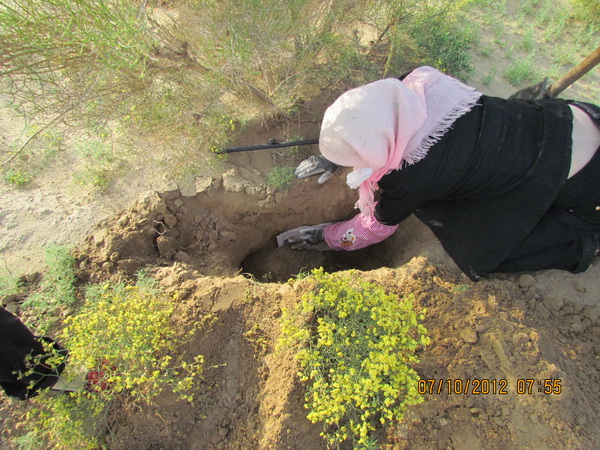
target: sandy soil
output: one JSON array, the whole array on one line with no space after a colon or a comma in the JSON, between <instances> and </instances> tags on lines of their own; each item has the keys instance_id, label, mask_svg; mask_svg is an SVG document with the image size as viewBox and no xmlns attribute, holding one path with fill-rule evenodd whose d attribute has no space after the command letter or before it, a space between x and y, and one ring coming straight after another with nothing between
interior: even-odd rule
<instances>
[{"instance_id":1,"label":"sandy soil","mask_svg":"<svg viewBox=\"0 0 600 450\"><path fill-rule=\"evenodd\" d=\"M165 395L152 410L114 412L111 448L234 448L275 448L308 449L325 448L318 427L305 418L302 386L294 378L297 368L292 358L274 354L281 308L296 302L307 287L302 281L286 282L291 275L323 265L328 271L358 269L361 277L378 282L400 295L414 293L418 304L429 309L425 324L433 341L423 354L417 370L424 379L436 380L436 392L427 395L423 404L410 410L407 421L398 427L381 429L380 442L390 448L474 449L479 448L596 448L600 442L598 376L600 365L600 265L596 262L586 273L577 275L554 271L516 276L492 276L475 284L460 273L428 229L412 218L404 222L396 234L386 242L354 254L276 249L275 235L299 225L341 220L351 214L356 195L345 187L343 175L321 186L313 180L296 181L289 191L272 191L264 186L264 175L281 159L271 151L232 155L222 175L178 182L125 177L103 194L85 194L65 188L67 167L51 183L37 184L23 191L1 186L0 251L5 271L15 274L36 272L42 269L42 247L49 242L78 245L78 261L83 279L126 279L145 266L169 291L178 292L182 302L178 318L184 324L212 312L218 317L215 326L199 335L193 351L205 355L208 366L200 405L193 406ZM444 380L477 380L498 384L496 393L450 393ZM19 418L3 403L3 439L16 431ZM0 133L6 141L20 138L9 115L0 120ZM561 380L561 394L545 394L539 390L548 379ZM239 140L247 142L265 142L265 130L251 130ZM244 334L256 324L266 344L258 346ZM504 96L515 89L501 85L482 89L488 94ZM534 380L532 392L518 393L523 379Z\"/></svg>"},{"instance_id":2,"label":"sandy soil","mask_svg":"<svg viewBox=\"0 0 600 450\"><path fill-rule=\"evenodd\" d=\"M170 292L177 293L181 303L177 318L183 326L212 313L217 318L212 327L199 333L189 352L205 355L207 368L199 403L195 406L163 394L155 407L144 410L116 410L111 417L111 448L235 448L325 448L318 426L305 419L303 386L294 378L298 368L291 356L274 353L282 308L294 304L308 288L306 281L286 281L295 273L322 265L329 270L361 269L357 275L381 284L399 296L414 294L419 306L429 309L425 322L433 342L422 354L417 370L424 380L433 380L434 387L422 404L410 410L405 424L380 430L379 441L386 448L447 448L454 449L499 448L594 448L600 440L597 424L600 400L597 389L600 349L600 310L597 303L599 265L578 276L555 272L493 277L474 283L455 269L439 245L417 221L410 220L391 240L348 258L349 253L279 250L273 243L276 233L297 225L341 218L350 211L355 197L344 187L341 176L327 187L315 185L313 180L298 182L289 192L271 194L251 181L258 173L237 168L217 179L202 181L203 191L187 198L178 190L159 194L150 190L87 237L77 256L82 279L127 279L143 266ZM5 411L5 437L18 429L19 413ZM560 380L561 394L543 394L545 380ZM533 380L532 390L523 392L523 380ZM476 389L476 382L491 388ZM467 393L462 392L468 382L472 384Z\"/></svg>"},{"instance_id":3,"label":"sandy soil","mask_svg":"<svg viewBox=\"0 0 600 450\"><path fill-rule=\"evenodd\" d=\"M185 197L178 190L162 194L149 192L86 239L77 258L81 270L89 279L126 279L143 266L170 292L177 293L182 302L176 319L183 325L212 313L217 317L212 327L199 333L189 352L205 355L207 367L199 404L193 406L164 394L153 408L142 411L117 410L111 418L112 448L288 448L292 449L325 448L318 426L307 421L303 407L303 387L294 377L298 369L292 357L274 353L282 308L294 304L308 288L306 281L285 281L295 273L322 265L332 271L360 267L359 276L384 285L391 293L415 295L418 306L429 309L425 322L433 342L422 354L417 370L425 380L434 380L435 387L422 404L410 410L405 424L380 430L379 442L390 448L594 448L600 440L597 422L600 399L597 389L600 349L600 308L582 305L598 291L598 265L582 276L548 273L492 277L474 284L452 267L441 249L415 221L387 244L374 247L361 253L359 264L338 253L276 249L272 242L276 232L303 223L338 217L351 206L353 199L340 182L329 187L330 197L314 207L313 195L324 190L309 181L300 182L281 198L267 195L262 202L244 191L253 185L238 172L230 179L226 175L197 196ZM471 387L467 394L455 391L456 380L464 385L479 380L492 386L489 391ZM560 380L561 394L543 394L544 380ZM5 435L15 431L19 416L6 415ZM518 380L535 380L531 392L519 393L524 384ZM560 280L562 291L554 289L553 282ZM246 333L256 326L252 339ZM374 268L384 262L391 267Z\"/></svg>"}]
</instances>

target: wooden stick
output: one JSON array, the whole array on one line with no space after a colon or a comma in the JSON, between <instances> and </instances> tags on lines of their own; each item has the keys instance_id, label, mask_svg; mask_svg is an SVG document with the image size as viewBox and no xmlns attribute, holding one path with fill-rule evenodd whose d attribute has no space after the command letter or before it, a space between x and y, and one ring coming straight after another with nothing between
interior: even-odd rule
<instances>
[{"instance_id":1,"label":"wooden stick","mask_svg":"<svg viewBox=\"0 0 600 450\"><path fill-rule=\"evenodd\" d=\"M569 86L588 72L600 62L600 46L586 58L556 82L551 85L550 88L546 90L543 96L546 98L551 98L555 97L563 91Z\"/></svg>"}]
</instances>

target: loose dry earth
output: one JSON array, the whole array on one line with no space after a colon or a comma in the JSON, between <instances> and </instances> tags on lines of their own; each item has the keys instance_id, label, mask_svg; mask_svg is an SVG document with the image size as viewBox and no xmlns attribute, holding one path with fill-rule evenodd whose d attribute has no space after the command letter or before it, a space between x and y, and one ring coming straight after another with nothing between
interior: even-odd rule
<instances>
[{"instance_id":1,"label":"loose dry earth","mask_svg":"<svg viewBox=\"0 0 600 450\"><path fill-rule=\"evenodd\" d=\"M411 217L388 241L357 253L301 252L276 248L275 235L299 225L341 220L354 214L355 193L346 189L342 175L321 186L313 180L295 181L288 191L274 191L265 187L264 176L281 156L269 151L232 155L223 174L173 183L137 176L118 183L100 197L64 191L65 177L21 192L2 187L0 251L7 271L17 274L41 271L41 247L51 241L78 245L79 278L84 281L127 279L144 267L170 292L177 292L181 305L176 319L184 326L212 313L217 317L212 327L203 330L188 350L205 356L207 368L199 403L195 406L163 394L154 409L116 411L111 418L112 448L151 449L274 448L307 449L324 448L319 425L308 422L303 404L304 387L294 378L298 368L290 355L275 354L281 309L297 302L308 287L305 281L287 281L293 275L321 265L328 271L356 269L359 276L380 283L400 296L414 294L418 306L429 309L425 322L432 339L417 368L423 379L436 380L435 393L425 395L424 403L411 409L404 424L380 430L380 443L389 448L491 449L510 448L597 448L600 443L600 390L600 266L597 262L584 274L574 275L556 271L510 276L491 276L474 284L460 273L427 228ZM1 398L2 448L8 447L8 437L18 432L21 409ZM269 131L251 130L239 139L244 143L265 142L278 127L272 124ZM449 393L447 383L437 392L441 380L470 381L469 393ZM560 379L561 393L543 394L543 382ZM0 125L3 138L11 139L11 118L4 116ZM535 380L531 392L519 393L524 379ZM485 380L482 393L473 392L474 380ZM314 120L305 135L315 135L319 122Z\"/></svg>"},{"instance_id":2,"label":"loose dry earth","mask_svg":"<svg viewBox=\"0 0 600 450\"><path fill-rule=\"evenodd\" d=\"M380 442L392 448L594 448L600 441L600 430L596 427L599 412L600 324L597 301L599 265L578 276L551 271L535 275L497 276L474 283L458 272L427 230L411 219L391 240L356 255L274 248L275 234L300 224L339 219L350 211L354 198L343 185L343 176L323 187L311 181L298 182L289 192L270 195L252 180L259 173L238 168L218 179L198 180L205 190L192 197L182 196L179 190L160 194L151 191L88 236L77 256L82 280L125 279L146 266L168 291L177 292L182 303L177 318L184 325L212 313L217 317L212 327L201 332L188 350L206 356L207 368L200 403L194 406L164 394L155 408L142 411L118 410L111 419L112 448L284 448L303 449L324 448L319 426L307 421L303 407L303 387L294 379L298 368L290 355L277 355L274 351L282 308L296 303L308 287L306 281L287 281L291 275L320 265L331 271L358 267L360 277L380 283L400 296L414 294L419 307L429 308L425 322L433 342L422 354L418 370L424 380L486 380L481 391L457 394L444 383L440 392L425 395L425 403L410 410L405 424L381 431ZM539 393L547 379L561 380L561 394ZM18 418L4 409L5 437L17 429ZM532 392L519 393L521 379L534 379Z\"/></svg>"},{"instance_id":3,"label":"loose dry earth","mask_svg":"<svg viewBox=\"0 0 600 450\"><path fill-rule=\"evenodd\" d=\"M197 352L206 356L208 365L225 365L208 371L203 405L196 409L166 398L157 410L119 417L116 448L323 448L318 426L308 423L302 405L303 388L294 379L297 368L292 358L274 354L280 311L298 301L306 286L302 281L286 282L291 274L321 265L332 271L360 267L360 276L379 283L400 296L414 294L420 307L429 308L425 324L431 333L432 345L424 352L418 370L425 380L487 380L498 383L496 393L449 394L447 389L426 396L425 402L412 410L405 425L382 432L381 441L397 448L593 448L600 440L597 426L600 400L597 390L600 348L600 311L597 306L582 306L597 293L597 266L581 277L556 273L492 278L474 283L444 263L444 253L416 222L389 242L349 258L347 254L291 251L273 246L275 233L297 225L342 217L354 200L341 183L326 187L303 182L278 201L249 202L242 179L223 177L223 188L214 187L192 198L181 197L177 191L160 197L150 194L99 237L89 238L87 267L95 274L137 270L142 264L161 263L152 273L186 302L182 320L193 320L212 311L218 317L214 327L198 338ZM546 379L561 379L562 393L546 395L538 390ZM536 380L531 393L519 394L519 378ZM260 280L269 277L277 283L258 283L234 273L240 268ZM572 292L568 298L553 289L553 282L558 280ZM243 335L256 325L262 340ZM327 193L329 197L315 205L313 197Z\"/></svg>"}]
</instances>

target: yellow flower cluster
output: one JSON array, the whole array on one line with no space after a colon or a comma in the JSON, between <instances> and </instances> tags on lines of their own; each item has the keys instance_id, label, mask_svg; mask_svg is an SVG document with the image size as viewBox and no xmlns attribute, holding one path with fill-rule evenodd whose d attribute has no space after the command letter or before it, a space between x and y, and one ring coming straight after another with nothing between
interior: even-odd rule
<instances>
[{"instance_id":1,"label":"yellow flower cluster","mask_svg":"<svg viewBox=\"0 0 600 450\"><path fill-rule=\"evenodd\" d=\"M78 313L65 320L66 326L59 340L69 351L68 368L99 372L93 394L83 391L61 396L41 396L35 399L35 407L31 411L32 431L57 448L98 448L97 434L103 433L103 419L110 404L117 399L123 404L134 404L140 406L151 403L153 399L167 388L180 394L181 399L193 401L192 393L201 377L204 362L202 355L184 357L179 350L183 344L191 339L194 329L183 333L172 326L171 319L176 303L176 299L163 294L148 278L134 286L108 284L90 289L86 301Z\"/></svg>"},{"instance_id":2,"label":"yellow flower cluster","mask_svg":"<svg viewBox=\"0 0 600 450\"><path fill-rule=\"evenodd\" d=\"M66 326L62 340L69 349L71 360L88 369L103 370L105 378L101 381L110 386L111 395L127 390L139 400L149 402L162 391L165 386L175 383L178 390L182 390L181 384L187 385L201 373L202 356L198 356L193 363L181 362L179 367L174 367L171 355L187 337L179 335L169 322L176 303L153 287L145 286L104 285L100 291L95 293L93 300L89 299L79 313L66 319ZM187 379L180 380L179 375L185 375Z\"/></svg>"},{"instance_id":3,"label":"yellow flower cluster","mask_svg":"<svg viewBox=\"0 0 600 450\"><path fill-rule=\"evenodd\" d=\"M282 335L278 347L297 347L296 356L302 365L298 375L301 381L310 381L306 395L306 406L310 411L307 417L313 422L321 421L324 425L323 435L333 447L350 438L358 447L371 447L374 443L371 436L377 426L389 422L402 420L407 407L421 402L422 398L417 391L419 375L409 366L417 361L416 350L428 344L427 331L419 322L424 312L418 317L411 297L400 299L396 296L387 294L382 287L362 281L351 272L328 274L318 268L312 274L317 283L314 291L306 295L294 311L284 311L282 319Z\"/></svg>"}]
</instances>

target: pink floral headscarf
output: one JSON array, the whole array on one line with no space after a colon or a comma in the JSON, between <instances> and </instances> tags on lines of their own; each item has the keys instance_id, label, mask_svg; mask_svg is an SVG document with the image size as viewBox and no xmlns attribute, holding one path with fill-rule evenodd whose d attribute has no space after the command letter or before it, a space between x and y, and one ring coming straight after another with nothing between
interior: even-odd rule
<instances>
[{"instance_id":1,"label":"pink floral headscarf","mask_svg":"<svg viewBox=\"0 0 600 450\"><path fill-rule=\"evenodd\" d=\"M482 93L431 67L426 66L414 70L402 81L390 78L377 81L345 92L326 110L322 123L319 141L320 151L324 157L336 164L356 168L347 178L350 187L359 189L359 200L357 206L363 214L370 215L374 206L374 192L377 188L377 183L384 175L401 168L402 163L413 164L426 156L427 152L451 127L455 120L473 108Z\"/></svg>"}]
</instances>

